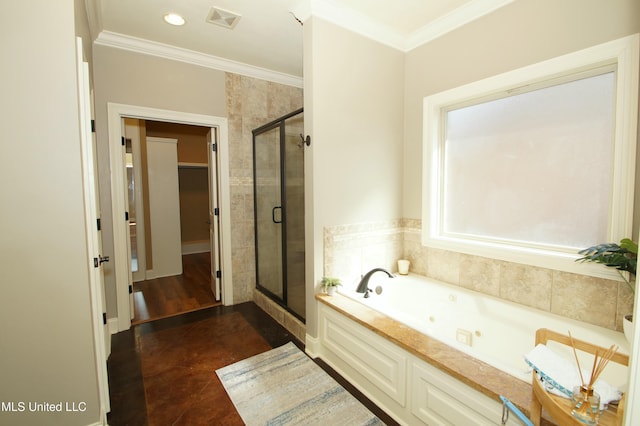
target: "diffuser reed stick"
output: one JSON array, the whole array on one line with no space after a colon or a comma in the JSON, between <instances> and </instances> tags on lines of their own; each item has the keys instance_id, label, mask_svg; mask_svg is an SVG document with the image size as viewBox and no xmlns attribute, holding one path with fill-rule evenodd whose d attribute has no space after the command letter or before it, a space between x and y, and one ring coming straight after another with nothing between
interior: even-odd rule
<instances>
[{"instance_id":1,"label":"diffuser reed stick","mask_svg":"<svg viewBox=\"0 0 640 426\"><path fill-rule=\"evenodd\" d=\"M580 419L587 424L597 424L599 413L599 397L594 391L594 385L608 363L617 352L618 348L616 345L611 345L599 358L599 351L595 351L593 363L588 383L585 382L578 358L574 340L569 331L569 336L575 359L577 364L582 386L574 388L574 408L571 415Z\"/></svg>"},{"instance_id":2,"label":"diffuser reed stick","mask_svg":"<svg viewBox=\"0 0 640 426\"><path fill-rule=\"evenodd\" d=\"M577 364L582 386L592 387L608 363L613 357L617 353L618 347L617 345L612 345L606 350L602 356L598 360L599 352L596 350L594 357L594 362L592 366L590 378L588 383L585 382L580 363L578 358L574 340L570 331L568 332L575 359Z\"/></svg>"},{"instance_id":3,"label":"diffuser reed stick","mask_svg":"<svg viewBox=\"0 0 640 426\"><path fill-rule=\"evenodd\" d=\"M581 381L581 385L585 386L585 382L582 373L582 369L579 362L573 338L570 331L568 331L568 333L573 351L576 362L578 367L578 371L580 376Z\"/></svg>"}]
</instances>

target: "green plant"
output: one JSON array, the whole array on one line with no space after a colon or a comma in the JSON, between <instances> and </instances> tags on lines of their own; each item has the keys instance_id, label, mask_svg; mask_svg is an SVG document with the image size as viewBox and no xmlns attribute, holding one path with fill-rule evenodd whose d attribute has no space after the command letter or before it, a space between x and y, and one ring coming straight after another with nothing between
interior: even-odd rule
<instances>
[{"instance_id":1,"label":"green plant","mask_svg":"<svg viewBox=\"0 0 640 426\"><path fill-rule=\"evenodd\" d=\"M604 243L584 249L577 253L584 256L575 260L582 262L590 262L599 263L609 267L615 268L629 286L632 291L634 291L634 287L622 272L628 272L636 276L637 264L638 244L627 238L620 240L620 244L612 243Z\"/></svg>"},{"instance_id":2,"label":"green plant","mask_svg":"<svg viewBox=\"0 0 640 426\"><path fill-rule=\"evenodd\" d=\"M321 282L323 286L328 287L336 287L341 285L341 282L339 278L329 277L323 277Z\"/></svg>"}]
</instances>

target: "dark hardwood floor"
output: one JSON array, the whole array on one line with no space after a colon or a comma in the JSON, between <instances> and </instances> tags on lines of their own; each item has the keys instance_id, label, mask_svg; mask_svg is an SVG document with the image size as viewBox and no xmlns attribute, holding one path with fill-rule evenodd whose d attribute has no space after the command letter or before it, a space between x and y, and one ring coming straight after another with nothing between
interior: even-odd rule
<instances>
[{"instance_id":1,"label":"dark hardwood floor","mask_svg":"<svg viewBox=\"0 0 640 426\"><path fill-rule=\"evenodd\" d=\"M112 336L112 352L108 361L108 370L111 404L108 420L110 426L129 425L243 425L242 421L217 376L214 370L292 341L299 347L304 348L302 343L252 302L231 306L218 306L168 318L136 325L130 329ZM317 363L387 424L397 424L321 361Z\"/></svg>"},{"instance_id":2,"label":"dark hardwood floor","mask_svg":"<svg viewBox=\"0 0 640 426\"><path fill-rule=\"evenodd\" d=\"M218 305L211 289L210 269L210 253L187 254L182 257L183 269L182 275L152 279L134 283L133 289L134 313L132 324L142 323L198 310Z\"/></svg>"}]
</instances>

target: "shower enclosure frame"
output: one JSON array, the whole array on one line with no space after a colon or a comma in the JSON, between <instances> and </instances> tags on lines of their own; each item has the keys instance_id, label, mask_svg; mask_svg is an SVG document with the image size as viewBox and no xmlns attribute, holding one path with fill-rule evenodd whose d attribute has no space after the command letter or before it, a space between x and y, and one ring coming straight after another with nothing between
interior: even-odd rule
<instances>
[{"instance_id":1,"label":"shower enclosure frame","mask_svg":"<svg viewBox=\"0 0 640 426\"><path fill-rule=\"evenodd\" d=\"M252 130L253 166L254 229L255 247L255 258L256 288L304 323L306 317L290 307L288 298L289 294L289 270L287 246L288 242L287 237L287 181L286 176L287 164L285 152L286 148L286 139L285 124L287 120L303 113L305 109L301 108ZM279 173L280 206L274 206L271 212L271 218L274 224L282 224L281 231L281 247L280 254L282 282L282 297L261 284L260 269L259 221L258 178L256 147L256 138L260 135L279 128ZM280 214L280 220L276 219L276 209ZM303 272L305 260L303 252L302 268ZM304 150L304 142L301 142L300 149ZM302 231L304 238L304 227Z\"/></svg>"}]
</instances>

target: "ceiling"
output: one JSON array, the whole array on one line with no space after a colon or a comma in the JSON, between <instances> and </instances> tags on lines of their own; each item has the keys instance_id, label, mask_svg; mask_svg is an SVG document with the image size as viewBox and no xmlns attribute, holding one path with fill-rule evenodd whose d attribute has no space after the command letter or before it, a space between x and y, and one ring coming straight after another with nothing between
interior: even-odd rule
<instances>
[{"instance_id":1,"label":"ceiling","mask_svg":"<svg viewBox=\"0 0 640 426\"><path fill-rule=\"evenodd\" d=\"M179 59L232 71L237 67L278 76L284 81L302 81L302 23L312 14L401 50L407 51L514 0L134 0L86 0L91 30L96 43ZM206 22L213 6L240 15L233 30ZM164 23L163 16L170 11L185 17L186 24L178 27Z\"/></svg>"}]
</instances>

